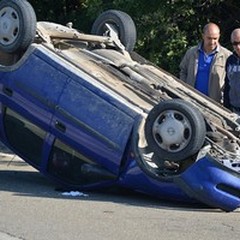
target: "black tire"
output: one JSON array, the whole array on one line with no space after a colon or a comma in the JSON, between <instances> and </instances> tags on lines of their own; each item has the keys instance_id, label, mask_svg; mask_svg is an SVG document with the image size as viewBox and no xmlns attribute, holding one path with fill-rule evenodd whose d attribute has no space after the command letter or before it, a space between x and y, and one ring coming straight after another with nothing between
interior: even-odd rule
<instances>
[{"instance_id":1,"label":"black tire","mask_svg":"<svg viewBox=\"0 0 240 240\"><path fill-rule=\"evenodd\" d=\"M93 34L99 35L103 35L106 31L105 23L106 24L107 23L111 24L116 28L121 42L125 47L126 50L130 52L133 51L136 41L136 36L137 36L136 32L136 28L134 23L132 19L129 15L124 12L116 10L109 10L104 12L97 18L93 24L91 32Z\"/></svg>"},{"instance_id":2,"label":"black tire","mask_svg":"<svg viewBox=\"0 0 240 240\"><path fill-rule=\"evenodd\" d=\"M17 53L27 49L33 41L35 37L36 31L36 24L37 22L35 12L29 2L25 0L2 0L0 3L0 51L8 53Z\"/></svg>"},{"instance_id":3,"label":"black tire","mask_svg":"<svg viewBox=\"0 0 240 240\"><path fill-rule=\"evenodd\" d=\"M191 104L183 100L179 99L173 99L164 101L155 106L150 112L146 120L145 127L145 135L148 146L158 157L160 166L164 161L178 162L192 156L197 153L203 145L205 139L206 133L206 127L204 119L200 111Z\"/></svg>"}]
</instances>

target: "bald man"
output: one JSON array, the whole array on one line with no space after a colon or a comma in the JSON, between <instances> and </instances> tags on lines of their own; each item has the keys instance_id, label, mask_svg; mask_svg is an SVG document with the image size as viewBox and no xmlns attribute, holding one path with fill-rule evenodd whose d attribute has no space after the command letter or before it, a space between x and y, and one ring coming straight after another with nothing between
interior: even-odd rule
<instances>
[{"instance_id":1,"label":"bald man","mask_svg":"<svg viewBox=\"0 0 240 240\"><path fill-rule=\"evenodd\" d=\"M234 51L232 55L227 59L226 66L225 88L224 91L224 106L237 113L240 114L240 28L237 28L232 32L231 37L231 42L233 46Z\"/></svg>"},{"instance_id":2,"label":"bald man","mask_svg":"<svg viewBox=\"0 0 240 240\"><path fill-rule=\"evenodd\" d=\"M202 93L208 96L218 102L222 103L223 90L224 86L225 72L225 67L227 58L231 55L230 51L220 45L219 41L220 37L220 28L215 23L209 23L203 27L202 40L198 45L193 47L188 50L184 56L180 64L180 79L192 86Z\"/></svg>"}]
</instances>

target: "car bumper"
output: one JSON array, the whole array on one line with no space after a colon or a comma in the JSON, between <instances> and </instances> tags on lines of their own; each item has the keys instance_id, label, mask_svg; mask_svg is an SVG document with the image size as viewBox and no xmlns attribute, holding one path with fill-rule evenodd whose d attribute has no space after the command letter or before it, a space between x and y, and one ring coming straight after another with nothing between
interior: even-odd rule
<instances>
[{"instance_id":1,"label":"car bumper","mask_svg":"<svg viewBox=\"0 0 240 240\"><path fill-rule=\"evenodd\" d=\"M240 207L240 174L224 166L208 155L199 160L180 175L174 181L184 192L191 197L196 199L210 206L214 207L219 208L225 211L232 211L239 207Z\"/></svg>"},{"instance_id":2,"label":"car bumper","mask_svg":"<svg viewBox=\"0 0 240 240\"><path fill-rule=\"evenodd\" d=\"M211 207L221 209L228 212L236 209L240 207L240 174L224 166L207 154L189 167L183 172L177 175L170 177L158 177L148 173L139 162L131 160L127 168L121 176L119 180L120 185L124 186L149 195L162 199L172 200L193 203L203 203Z\"/></svg>"}]
</instances>

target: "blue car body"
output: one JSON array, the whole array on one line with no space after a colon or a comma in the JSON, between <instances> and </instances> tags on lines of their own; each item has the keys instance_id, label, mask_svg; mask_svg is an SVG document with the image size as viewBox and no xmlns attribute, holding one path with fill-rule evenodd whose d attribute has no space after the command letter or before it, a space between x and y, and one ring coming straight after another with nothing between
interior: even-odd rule
<instances>
[{"instance_id":1,"label":"blue car body","mask_svg":"<svg viewBox=\"0 0 240 240\"><path fill-rule=\"evenodd\" d=\"M117 68L117 64L113 67L115 58L106 56L117 54L115 49L104 49L102 54L97 51L93 52L86 50L78 52L65 50L53 50L48 45L33 43L18 61L8 66L0 65L0 138L9 148L47 177L66 187L83 190L92 190L112 186L121 186L159 198L187 202L201 202L213 207L222 209L226 211L232 211L240 206L240 173L234 169L225 165L206 150L209 145L203 146L195 156L193 161L180 171L171 168L162 172L156 167L148 163L146 155L142 153L138 143L141 138L141 129L146 117L156 101L150 98L151 92L147 95L143 91L137 90L134 85L122 83L125 77L131 80L130 76L123 76L121 80L118 75L114 75L113 68ZM193 100L197 97L204 99L200 94L182 83L178 83L180 87L173 87L173 91L182 87L189 95ZM148 69L163 73L163 77L169 78L173 85L178 81L173 77L151 65ZM221 109L217 104L207 100L205 106ZM97 68L91 73L87 66L92 64ZM76 59L77 54L87 55L81 59ZM232 116L228 111L223 109L222 115L226 114ZM125 75L120 70L118 74ZM128 95L128 88L132 94ZM98 66L100 59L102 65ZM110 64L111 70L107 70ZM123 91L118 90L122 87ZM237 118L234 114L233 118Z\"/></svg>"}]
</instances>

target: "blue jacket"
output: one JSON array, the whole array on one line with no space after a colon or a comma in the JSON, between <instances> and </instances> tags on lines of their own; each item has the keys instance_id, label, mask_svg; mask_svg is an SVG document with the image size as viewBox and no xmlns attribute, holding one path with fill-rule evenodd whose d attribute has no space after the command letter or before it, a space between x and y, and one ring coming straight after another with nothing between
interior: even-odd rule
<instances>
[{"instance_id":1,"label":"blue jacket","mask_svg":"<svg viewBox=\"0 0 240 240\"><path fill-rule=\"evenodd\" d=\"M230 56L229 56L227 60L225 69L226 71L225 83L223 100L224 102L224 106L230 109L231 110L233 110L233 108L240 108L240 58L235 52Z\"/></svg>"}]
</instances>

